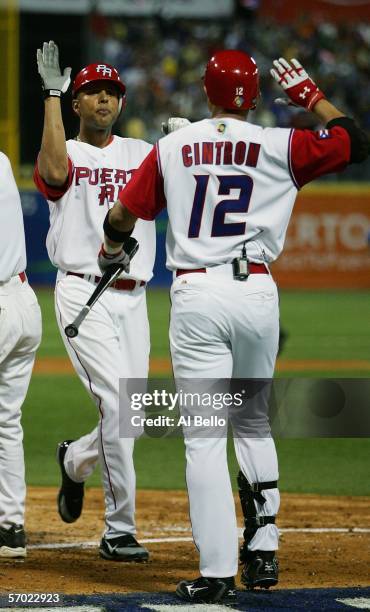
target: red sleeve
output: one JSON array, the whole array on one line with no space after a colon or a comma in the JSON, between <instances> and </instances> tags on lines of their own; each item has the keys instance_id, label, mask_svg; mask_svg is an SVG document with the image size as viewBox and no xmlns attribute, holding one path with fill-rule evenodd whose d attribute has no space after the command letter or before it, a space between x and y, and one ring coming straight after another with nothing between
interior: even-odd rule
<instances>
[{"instance_id":1,"label":"red sleeve","mask_svg":"<svg viewBox=\"0 0 370 612\"><path fill-rule=\"evenodd\" d=\"M40 175L37 161L35 167L33 177L34 182L39 192L47 199L51 201L56 201L60 199L68 190L71 186L73 177L74 169L72 161L68 156L68 176L65 183L60 187L48 185L45 181Z\"/></svg>"},{"instance_id":2,"label":"red sleeve","mask_svg":"<svg viewBox=\"0 0 370 612\"><path fill-rule=\"evenodd\" d=\"M119 199L123 205L133 214L139 218L146 220L153 220L162 209L166 207L166 199L164 193L163 177L160 166L160 159L158 145L155 145L151 151L144 160L141 165L135 172L132 178L119 195Z\"/></svg>"},{"instance_id":3,"label":"red sleeve","mask_svg":"<svg viewBox=\"0 0 370 612\"><path fill-rule=\"evenodd\" d=\"M311 181L325 174L342 171L346 167L350 160L351 148L350 138L348 132L340 126L336 126L331 129L323 129L315 132L308 130L292 130L290 141L289 161L290 169L294 183L299 188Z\"/></svg>"}]
</instances>

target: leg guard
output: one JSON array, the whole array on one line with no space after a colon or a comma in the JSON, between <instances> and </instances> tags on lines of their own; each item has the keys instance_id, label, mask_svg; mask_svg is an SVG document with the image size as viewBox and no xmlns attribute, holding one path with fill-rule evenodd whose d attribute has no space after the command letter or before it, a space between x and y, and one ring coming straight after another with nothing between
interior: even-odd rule
<instances>
[{"instance_id":1,"label":"leg guard","mask_svg":"<svg viewBox=\"0 0 370 612\"><path fill-rule=\"evenodd\" d=\"M245 529L243 533L244 541L240 551L240 562L244 563L250 560L251 553L248 550L248 546L255 534L257 529L266 525L275 523L275 516L257 516L256 502L263 506L266 500L260 491L267 489L277 488L277 481L262 482L250 484L247 480L242 472L240 471L237 478L239 492L239 496L243 513Z\"/></svg>"}]
</instances>

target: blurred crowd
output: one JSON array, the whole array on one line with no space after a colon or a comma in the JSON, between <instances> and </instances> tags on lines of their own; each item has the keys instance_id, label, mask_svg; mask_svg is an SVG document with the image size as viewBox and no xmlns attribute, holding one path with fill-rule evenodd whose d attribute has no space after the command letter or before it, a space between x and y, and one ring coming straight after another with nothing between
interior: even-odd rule
<instances>
[{"instance_id":1,"label":"blurred crowd","mask_svg":"<svg viewBox=\"0 0 370 612\"><path fill-rule=\"evenodd\" d=\"M168 116L184 116L194 121L208 115L201 79L204 65L214 50L221 48L241 49L253 55L260 69L262 97L256 111L250 113L249 120L265 126L315 127L315 116L298 109L287 108L275 105L273 100L282 93L269 74L273 59L281 57L298 58L309 73L314 78L331 101L344 112L356 119L370 133L370 24L359 22L337 24L305 18L299 23L283 25L261 18L215 21L178 20L172 21L161 18L141 19L113 19L94 14L90 19L90 34L89 61L103 60L116 66L127 86L127 110L122 116L120 130L123 134L152 141L158 138L161 124Z\"/></svg>"}]
</instances>

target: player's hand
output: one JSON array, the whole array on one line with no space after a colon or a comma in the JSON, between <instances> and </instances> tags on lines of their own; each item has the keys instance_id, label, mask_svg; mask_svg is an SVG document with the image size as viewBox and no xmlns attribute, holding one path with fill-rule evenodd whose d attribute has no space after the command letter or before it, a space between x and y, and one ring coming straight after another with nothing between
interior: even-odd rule
<instances>
[{"instance_id":1,"label":"player's hand","mask_svg":"<svg viewBox=\"0 0 370 612\"><path fill-rule=\"evenodd\" d=\"M297 59L291 59L291 64L283 57L278 60L274 60L273 64L275 68L270 70L271 75L282 88L289 97L289 99L278 98L275 102L279 104L290 104L296 106L301 106L307 110L311 111L316 103L320 100L326 98L323 93L313 81L301 65Z\"/></svg>"},{"instance_id":2,"label":"player's hand","mask_svg":"<svg viewBox=\"0 0 370 612\"><path fill-rule=\"evenodd\" d=\"M118 252L113 254L106 253L105 249L103 244L98 255L98 264L100 269L103 274L107 271L112 264L118 264L123 266L123 271L129 274L130 266L130 259L129 255L125 252L123 248Z\"/></svg>"},{"instance_id":3,"label":"player's hand","mask_svg":"<svg viewBox=\"0 0 370 612\"><path fill-rule=\"evenodd\" d=\"M112 264L118 264L123 266L123 271L128 274L130 270L130 262L133 257L137 251L139 247L139 245L136 239L130 236L122 246L121 250L115 253L107 253L103 243L100 250L98 257L98 265L103 275Z\"/></svg>"},{"instance_id":4,"label":"player's hand","mask_svg":"<svg viewBox=\"0 0 370 612\"><path fill-rule=\"evenodd\" d=\"M70 67L65 68L62 75L59 63L59 53L57 45L52 41L42 43L44 48L37 50L37 61L38 71L41 77L45 96L59 96L67 91L68 88L71 81L70 77L72 68Z\"/></svg>"},{"instance_id":5,"label":"player's hand","mask_svg":"<svg viewBox=\"0 0 370 612\"><path fill-rule=\"evenodd\" d=\"M190 125L191 122L188 119L180 117L170 117L166 122L162 122L161 130L164 135L168 135L168 134Z\"/></svg>"}]
</instances>

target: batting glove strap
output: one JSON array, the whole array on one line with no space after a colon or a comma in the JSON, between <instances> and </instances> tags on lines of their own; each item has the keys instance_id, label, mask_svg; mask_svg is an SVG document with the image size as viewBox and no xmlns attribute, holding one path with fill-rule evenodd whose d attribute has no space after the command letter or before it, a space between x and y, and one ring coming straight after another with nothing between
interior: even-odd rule
<instances>
[{"instance_id":1,"label":"batting glove strap","mask_svg":"<svg viewBox=\"0 0 370 612\"><path fill-rule=\"evenodd\" d=\"M99 257L101 254L105 259L110 260L110 263L118 257L121 257L123 250L123 248L121 248L115 252L110 253L105 249L104 245L102 245L99 253Z\"/></svg>"},{"instance_id":2,"label":"batting glove strap","mask_svg":"<svg viewBox=\"0 0 370 612\"><path fill-rule=\"evenodd\" d=\"M43 89L43 98L46 99L50 97L56 97L60 98L61 96L61 92L60 90L52 89Z\"/></svg>"},{"instance_id":3,"label":"batting glove strap","mask_svg":"<svg viewBox=\"0 0 370 612\"><path fill-rule=\"evenodd\" d=\"M309 76L298 60L292 58L290 64L284 57L273 61L274 68L270 72L275 81L279 84L288 96L293 105L302 107L310 111L316 105L318 101L325 98L324 94Z\"/></svg>"},{"instance_id":4,"label":"batting glove strap","mask_svg":"<svg viewBox=\"0 0 370 612\"><path fill-rule=\"evenodd\" d=\"M123 270L127 273L129 273L130 267L130 257L122 248L118 253L114 254L108 254L105 250L103 244L98 255L98 265L103 275L112 264L118 264L123 266Z\"/></svg>"}]
</instances>

